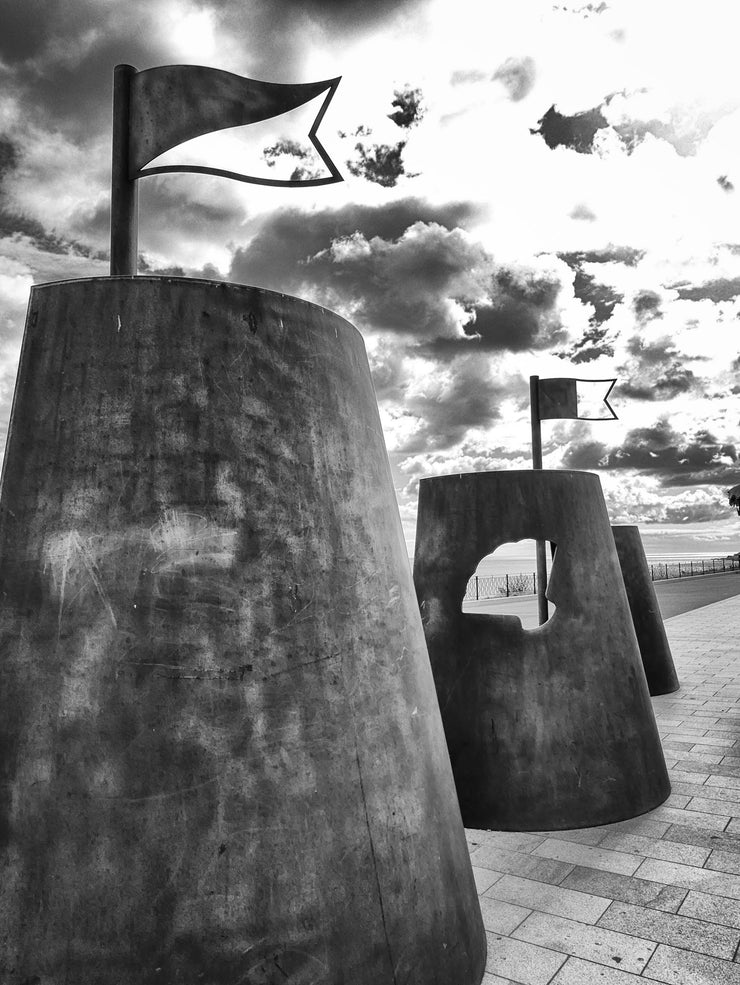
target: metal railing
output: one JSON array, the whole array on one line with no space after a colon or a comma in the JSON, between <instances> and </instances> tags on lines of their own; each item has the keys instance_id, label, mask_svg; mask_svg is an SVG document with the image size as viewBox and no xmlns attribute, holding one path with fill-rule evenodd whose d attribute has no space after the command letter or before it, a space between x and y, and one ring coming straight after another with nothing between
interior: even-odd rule
<instances>
[{"instance_id":1,"label":"metal railing","mask_svg":"<svg viewBox=\"0 0 740 985\"><path fill-rule=\"evenodd\" d=\"M530 574L522 573L486 577L475 575L469 580L464 598L466 600L473 600L536 594L536 571Z\"/></svg>"},{"instance_id":2,"label":"metal railing","mask_svg":"<svg viewBox=\"0 0 740 985\"><path fill-rule=\"evenodd\" d=\"M740 570L740 558L736 556L732 557L664 562L653 562L649 564L652 581L687 577L706 574L720 573Z\"/></svg>"},{"instance_id":3,"label":"metal railing","mask_svg":"<svg viewBox=\"0 0 740 985\"><path fill-rule=\"evenodd\" d=\"M468 582L464 600L476 600L536 594L537 588L536 572L508 574L500 576L482 576L474 575ZM740 557L732 557L649 563L651 579L655 581L740 570Z\"/></svg>"}]
</instances>

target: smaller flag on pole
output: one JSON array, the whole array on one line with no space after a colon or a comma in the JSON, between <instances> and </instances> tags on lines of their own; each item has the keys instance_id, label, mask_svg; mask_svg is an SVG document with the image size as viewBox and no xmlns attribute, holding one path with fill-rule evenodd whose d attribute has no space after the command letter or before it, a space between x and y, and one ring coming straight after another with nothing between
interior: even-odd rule
<instances>
[{"instance_id":1,"label":"smaller flag on pole","mask_svg":"<svg viewBox=\"0 0 740 985\"><path fill-rule=\"evenodd\" d=\"M615 378L603 380L586 380L574 378L555 378L541 379L537 376L530 376L530 405L533 469L542 470L541 420L551 419L608 420L618 418L607 400L616 382ZM546 553L544 541L536 540L538 615L540 626L548 620Z\"/></svg>"},{"instance_id":2,"label":"smaller flag on pole","mask_svg":"<svg viewBox=\"0 0 740 985\"><path fill-rule=\"evenodd\" d=\"M608 399L617 379L589 380L570 378L549 378L539 380L538 385L539 420L555 419L604 420L616 419L617 416L609 403Z\"/></svg>"}]
</instances>

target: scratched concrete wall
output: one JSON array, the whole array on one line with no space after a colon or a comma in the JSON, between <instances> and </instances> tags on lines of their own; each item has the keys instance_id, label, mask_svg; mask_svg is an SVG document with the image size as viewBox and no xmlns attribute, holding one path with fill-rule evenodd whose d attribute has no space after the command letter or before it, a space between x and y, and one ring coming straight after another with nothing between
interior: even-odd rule
<instances>
[{"instance_id":1,"label":"scratched concrete wall","mask_svg":"<svg viewBox=\"0 0 740 985\"><path fill-rule=\"evenodd\" d=\"M571 471L512 470L427 478L420 485L414 577L464 822L471 827L529 830L571 828L605 823L641 814L662 802L671 790L599 479L593 474ZM527 632L517 617L461 612L467 582L481 559L504 543L528 538L555 542L556 549L546 595L557 606L547 623Z\"/></svg>"},{"instance_id":2,"label":"scratched concrete wall","mask_svg":"<svg viewBox=\"0 0 740 985\"><path fill-rule=\"evenodd\" d=\"M348 322L307 302L251 288L200 281L143 277L94 279L41 286L32 291L0 501L0 979L11 984L231 983L478 985L483 971L485 941L362 339Z\"/></svg>"}]
</instances>

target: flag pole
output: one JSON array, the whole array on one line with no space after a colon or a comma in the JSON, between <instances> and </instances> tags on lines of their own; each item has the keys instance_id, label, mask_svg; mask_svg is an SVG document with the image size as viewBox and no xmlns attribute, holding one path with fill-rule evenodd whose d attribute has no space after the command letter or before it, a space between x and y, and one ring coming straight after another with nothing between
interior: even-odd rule
<instances>
[{"instance_id":1,"label":"flag pole","mask_svg":"<svg viewBox=\"0 0 740 985\"><path fill-rule=\"evenodd\" d=\"M539 400L539 376L530 376L530 398L533 470L542 470L542 459L541 426ZM536 564L538 613L539 625L544 624L548 619L548 605L545 592L547 582L546 549L545 541L536 540Z\"/></svg>"},{"instance_id":2,"label":"flag pole","mask_svg":"<svg viewBox=\"0 0 740 985\"><path fill-rule=\"evenodd\" d=\"M138 227L138 195L137 182L129 177L129 118L131 81L137 70L131 65L118 64L114 70L111 205L110 275L135 275L137 271Z\"/></svg>"}]
</instances>

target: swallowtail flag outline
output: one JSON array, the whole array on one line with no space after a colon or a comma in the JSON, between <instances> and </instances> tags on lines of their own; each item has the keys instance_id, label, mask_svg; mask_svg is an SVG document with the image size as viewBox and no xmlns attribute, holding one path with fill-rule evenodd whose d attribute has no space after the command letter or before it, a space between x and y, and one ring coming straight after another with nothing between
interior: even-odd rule
<instances>
[{"instance_id":1,"label":"swallowtail flag outline","mask_svg":"<svg viewBox=\"0 0 740 985\"><path fill-rule=\"evenodd\" d=\"M129 64L117 64L114 69L111 189L111 224L110 274L130 276L136 275L138 255L138 179L150 175L182 172L215 175L264 186L293 187L312 187L341 182L343 178L318 138L317 131L342 77L311 83L283 84L251 79L218 69L195 65L167 65L139 71ZM220 130L256 123L282 115L307 103L322 94L326 94L307 136L329 173L323 177L300 179L266 178L218 168L195 165L176 165L146 166L164 153L195 137Z\"/></svg>"},{"instance_id":2,"label":"swallowtail flag outline","mask_svg":"<svg viewBox=\"0 0 740 985\"><path fill-rule=\"evenodd\" d=\"M240 76L218 69L192 65L168 65L141 71L132 76L130 89L128 171L131 180L147 175L183 172L212 174L255 184L286 187L324 185L342 181L342 177L317 136L317 131L342 77L311 83L288 84L267 82ZM215 131L261 122L287 113L307 103L324 92L325 97L309 130L308 138L330 173L324 177L305 179L285 179L265 178L217 168L193 165L170 165L146 167L151 161L188 140Z\"/></svg>"},{"instance_id":3,"label":"swallowtail flag outline","mask_svg":"<svg viewBox=\"0 0 740 985\"><path fill-rule=\"evenodd\" d=\"M538 380L539 396L539 420L554 419L604 420L618 419L610 404L608 398L616 382L616 378L589 380L577 378L547 378ZM583 408L586 403L592 405L600 401L608 413L592 416L579 413L579 407Z\"/></svg>"}]
</instances>

